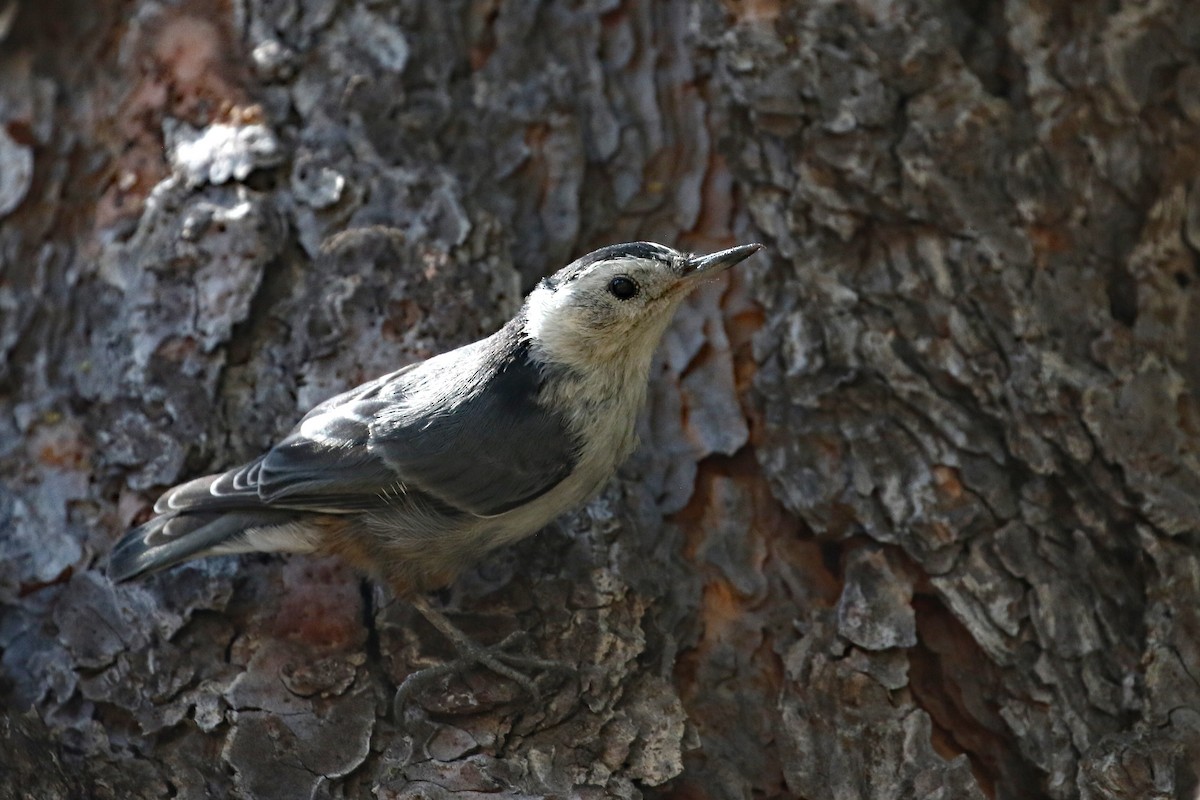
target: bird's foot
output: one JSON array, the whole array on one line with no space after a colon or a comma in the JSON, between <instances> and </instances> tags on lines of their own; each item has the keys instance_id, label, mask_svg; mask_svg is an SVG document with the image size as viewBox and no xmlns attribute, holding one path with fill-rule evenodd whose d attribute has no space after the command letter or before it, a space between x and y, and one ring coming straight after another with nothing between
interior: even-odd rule
<instances>
[{"instance_id":1,"label":"bird's foot","mask_svg":"<svg viewBox=\"0 0 1200 800\"><path fill-rule=\"evenodd\" d=\"M559 673L574 673L575 669L561 662L508 651L528 641L528 636L523 632L515 632L496 644L489 646L480 645L459 629L441 612L430 606L426 598L418 597L412 603L431 624L451 642L460 656L454 661L422 669L407 676L398 689L395 698L395 708L402 708L414 694L449 675L461 673L473 666L481 666L515 683L534 700L540 699L541 692L536 682L526 672Z\"/></svg>"}]
</instances>

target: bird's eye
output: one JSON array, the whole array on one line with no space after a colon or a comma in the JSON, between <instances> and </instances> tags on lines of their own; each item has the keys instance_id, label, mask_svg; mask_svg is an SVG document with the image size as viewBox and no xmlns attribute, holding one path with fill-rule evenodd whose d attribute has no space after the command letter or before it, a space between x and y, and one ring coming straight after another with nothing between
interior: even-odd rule
<instances>
[{"instance_id":1,"label":"bird's eye","mask_svg":"<svg viewBox=\"0 0 1200 800\"><path fill-rule=\"evenodd\" d=\"M608 286L608 291L618 299L625 300L632 298L638 293L639 288L636 282L630 278L625 276L617 276L612 279Z\"/></svg>"}]
</instances>

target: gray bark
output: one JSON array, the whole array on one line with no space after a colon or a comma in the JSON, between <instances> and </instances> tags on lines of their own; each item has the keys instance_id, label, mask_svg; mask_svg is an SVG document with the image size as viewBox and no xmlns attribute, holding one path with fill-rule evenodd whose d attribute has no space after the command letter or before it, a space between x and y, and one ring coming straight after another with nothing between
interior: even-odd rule
<instances>
[{"instance_id":1,"label":"gray bark","mask_svg":"<svg viewBox=\"0 0 1200 800\"><path fill-rule=\"evenodd\" d=\"M1181 798L1195 795L1200 771L1200 178L1200 15L1193 3L741 2L480 0L20 1L0 16L0 735L0 797L235 797L664 796L851 798ZM536 278L597 244L646 238L697 250L761 239L766 254L691 300L667 336L655 370L639 453L600 498L530 540L489 557L442 595L457 621L484 640L526 630L531 652L579 667L534 702L491 673L469 672L397 709L391 697L406 674L451 655L413 611L332 560L266 557L212 559L119 587L101 569L110 546L168 484L257 455L317 401L360 381L494 331Z\"/></svg>"}]
</instances>

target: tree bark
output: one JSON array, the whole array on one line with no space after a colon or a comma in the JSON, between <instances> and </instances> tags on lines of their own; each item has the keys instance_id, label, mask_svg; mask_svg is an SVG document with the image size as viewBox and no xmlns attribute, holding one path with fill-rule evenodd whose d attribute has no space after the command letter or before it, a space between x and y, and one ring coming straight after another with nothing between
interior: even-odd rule
<instances>
[{"instance_id":1,"label":"tree bark","mask_svg":"<svg viewBox=\"0 0 1200 800\"><path fill-rule=\"evenodd\" d=\"M1200 15L1193 3L888 2L424 0L10 1L0 9L0 697L0 798L389 798L471 796L913 798L1192 798L1200 773ZM670 330L656 363L639 452L601 497L527 541L489 556L439 597L461 626L490 642L524 630L531 653L577 667L535 700L488 672L461 674L399 706L392 695L407 674L452 654L416 613L332 560L259 556L205 560L118 587L102 571L108 549L169 484L256 456L318 401L358 382L489 333L509 318L534 280L595 246L639 238L701 251L757 239L766 251L691 299Z\"/></svg>"}]
</instances>

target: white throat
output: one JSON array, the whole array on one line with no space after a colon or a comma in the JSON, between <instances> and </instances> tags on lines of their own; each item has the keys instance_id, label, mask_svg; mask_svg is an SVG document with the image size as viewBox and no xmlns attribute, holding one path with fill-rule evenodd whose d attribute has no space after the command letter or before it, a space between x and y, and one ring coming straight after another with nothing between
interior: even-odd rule
<instances>
[{"instance_id":1,"label":"white throat","mask_svg":"<svg viewBox=\"0 0 1200 800\"><path fill-rule=\"evenodd\" d=\"M583 454L583 461L589 463L588 469L607 476L636 446L635 423L645 401L652 357L679 302L673 300L628 330L598 331L566 305L567 300L545 287L540 287L527 297L525 328L531 339L531 356L551 368L564 368L553 383L552 397L547 404L559 409L568 409L569 425L581 438L596 447Z\"/></svg>"},{"instance_id":2,"label":"white throat","mask_svg":"<svg viewBox=\"0 0 1200 800\"><path fill-rule=\"evenodd\" d=\"M535 357L545 363L562 365L583 372L604 372L623 376L630 375L630 370L645 377L654 353L678 305L678 298L653 311L650 317L627 329L596 330L582 314L572 313L567 296L540 285L527 298L525 308L525 330L532 342L532 350Z\"/></svg>"}]
</instances>

